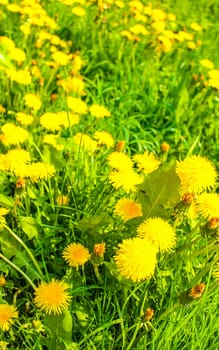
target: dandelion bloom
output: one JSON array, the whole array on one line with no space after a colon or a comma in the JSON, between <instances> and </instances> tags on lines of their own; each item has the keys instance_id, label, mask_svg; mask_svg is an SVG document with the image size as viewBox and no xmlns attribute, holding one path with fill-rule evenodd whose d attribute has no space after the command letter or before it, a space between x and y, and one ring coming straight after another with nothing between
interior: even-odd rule
<instances>
[{"instance_id":1,"label":"dandelion bloom","mask_svg":"<svg viewBox=\"0 0 219 350\"><path fill-rule=\"evenodd\" d=\"M97 149L97 142L90 137L89 135L85 134L79 132L73 137L74 141L78 146L83 148L89 152L92 153Z\"/></svg>"},{"instance_id":2,"label":"dandelion bloom","mask_svg":"<svg viewBox=\"0 0 219 350\"><path fill-rule=\"evenodd\" d=\"M39 97L36 95L31 93L27 93L27 95L26 93L24 97L25 103L26 105L31 108L35 111L39 110L41 106L41 102Z\"/></svg>"},{"instance_id":3,"label":"dandelion bloom","mask_svg":"<svg viewBox=\"0 0 219 350\"><path fill-rule=\"evenodd\" d=\"M155 248L161 252L166 252L168 251L175 246L176 240L175 231L173 227L166 221L161 218L157 217L153 217L155 218L149 218L145 220L142 224L138 226L137 231L138 235L140 238L144 238L151 242L151 243Z\"/></svg>"},{"instance_id":4,"label":"dandelion bloom","mask_svg":"<svg viewBox=\"0 0 219 350\"><path fill-rule=\"evenodd\" d=\"M84 101L79 98L69 96L68 98L67 96L67 104L68 106L73 112L81 114L86 114L88 109L87 105Z\"/></svg>"},{"instance_id":5,"label":"dandelion bloom","mask_svg":"<svg viewBox=\"0 0 219 350\"><path fill-rule=\"evenodd\" d=\"M78 267L85 264L90 258L90 254L87 248L82 245L83 244L77 243L71 243L65 248L62 255L65 260L71 267L76 267L74 268L78 269Z\"/></svg>"},{"instance_id":6,"label":"dandelion bloom","mask_svg":"<svg viewBox=\"0 0 219 350\"><path fill-rule=\"evenodd\" d=\"M98 143L102 145L102 144L105 145L109 148L114 146L114 140L111 134L105 131L96 131L94 135L94 137L98 142Z\"/></svg>"},{"instance_id":7,"label":"dandelion bloom","mask_svg":"<svg viewBox=\"0 0 219 350\"><path fill-rule=\"evenodd\" d=\"M204 218L209 219L215 218L219 218L219 194L215 193L203 193L197 197L196 206L198 211Z\"/></svg>"},{"instance_id":8,"label":"dandelion bloom","mask_svg":"<svg viewBox=\"0 0 219 350\"><path fill-rule=\"evenodd\" d=\"M214 65L213 62L208 59L202 59L200 62L201 65L209 69L214 69Z\"/></svg>"},{"instance_id":9,"label":"dandelion bloom","mask_svg":"<svg viewBox=\"0 0 219 350\"><path fill-rule=\"evenodd\" d=\"M128 239L124 240L123 242L119 244L118 249L114 257L116 265L121 275L126 279L130 279L134 282L138 282L149 278L153 275L157 259L156 258L156 250L149 241L135 237L136 238Z\"/></svg>"},{"instance_id":10,"label":"dandelion bloom","mask_svg":"<svg viewBox=\"0 0 219 350\"><path fill-rule=\"evenodd\" d=\"M16 114L16 120L20 123L24 125L30 125L33 121L34 120L32 116L25 113L19 112L17 113Z\"/></svg>"},{"instance_id":11,"label":"dandelion bloom","mask_svg":"<svg viewBox=\"0 0 219 350\"><path fill-rule=\"evenodd\" d=\"M106 117L110 117L111 115L111 114L104 106L96 104L92 104L94 105L90 106L89 110L91 115L99 119Z\"/></svg>"},{"instance_id":12,"label":"dandelion bloom","mask_svg":"<svg viewBox=\"0 0 219 350\"><path fill-rule=\"evenodd\" d=\"M118 170L131 170L133 165L132 161L129 157L129 156L121 152L119 152L115 151L110 154L107 159L108 159L109 165L113 168L114 168Z\"/></svg>"},{"instance_id":13,"label":"dandelion bloom","mask_svg":"<svg viewBox=\"0 0 219 350\"><path fill-rule=\"evenodd\" d=\"M151 153L147 151L145 151L144 154L137 154L133 157L134 161L136 161L137 164L139 169L144 171L143 172L146 174L148 174L152 172L158 168L161 162Z\"/></svg>"},{"instance_id":14,"label":"dandelion bloom","mask_svg":"<svg viewBox=\"0 0 219 350\"><path fill-rule=\"evenodd\" d=\"M18 312L15 307L15 306L7 304L0 304L0 327L3 331L7 331L13 322L13 318L17 318L18 316Z\"/></svg>"},{"instance_id":15,"label":"dandelion bloom","mask_svg":"<svg viewBox=\"0 0 219 350\"><path fill-rule=\"evenodd\" d=\"M143 182L143 178L138 174L131 169L130 170L114 171L110 172L109 176L109 180L114 188L116 189L123 188L126 193L135 192L136 192L137 188L135 187Z\"/></svg>"},{"instance_id":16,"label":"dandelion bloom","mask_svg":"<svg viewBox=\"0 0 219 350\"><path fill-rule=\"evenodd\" d=\"M11 145L18 145L25 142L28 138L29 135L27 131L21 127L20 126L16 126L12 123L8 123L4 125L3 125L1 129L3 133L1 136L1 140L6 146Z\"/></svg>"},{"instance_id":17,"label":"dandelion bloom","mask_svg":"<svg viewBox=\"0 0 219 350\"><path fill-rule=\"evenodd\" d=\"M124 221L127 221L134 218L142 216L142 208L140 204L135 201L131 199L126 198L122 198L116 203L115 210L115 214L119 215Z\"/></svg>"},{"instance_id":18,"label":"dandelion bloom","mask_svg":"<svg viewBox=\"0 0 219 350\"><path fill-rule=\"evenodd\" d=\"M211 161L204 157L194 155L189 157L182 161L177 161L176 172L180 180L182 191L184 193L200 193L214 186L216 182L217 174L215 167Z\"/></svg>"},{"instance_id":19,"label":"dandelion bloom","mask_svg":"<svg viewBox=\"0 0 219 350\"><path fill-rule=\"evenodd\" d=\"M48 283L42 282L39 287L36 288L34 302L38 308L39 308L49 314L53 313L54 314L61 314L63 310L67 308L70 300L71 298L67 291L65 290L69 288L69 286L62 281L54 280L52 280L52 281Z\"/></svg>"}]
</instances>

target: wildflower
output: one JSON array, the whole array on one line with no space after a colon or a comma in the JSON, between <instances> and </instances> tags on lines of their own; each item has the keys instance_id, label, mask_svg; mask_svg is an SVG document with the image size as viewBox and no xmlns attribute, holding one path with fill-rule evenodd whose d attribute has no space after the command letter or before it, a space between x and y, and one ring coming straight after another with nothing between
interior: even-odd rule
<instances>
[{"instance_id":1,"label":"wildflower","mask_svg":"<svg viewBox=\"0 0 219 350\"><path fill-rule=\"evenodd\" d=\"M52 56L53 60L60 65L65 66L69 63L70 57L71 59L70 55L68 55L62 52L58 51L57 51L52 54Z\"/></svg>"},{"instance_id":2,"label":"wildflower","mask_svg":"<svg viewBox=\"0 0 219 350\"><path fill-rule=\"evenodd\" d=\"M166 221L161 218L157 217L153 217L155 218L150 218L146 219L143 223L138 226L137 231L139 237L147 239L155 248L161 252L166 252L168 251L175 246L176 242L176 237L174 228Z\"/></svg>"},{"instance_id":3,"label":"wildflower","mask_svg":"<svg viewBox=\"0 0 219 350\"><path fill-rule=\"evenodd\" d=\"M68 289L68 285L61 281L56 280L52 280L52 281L48 283L42 282L39 287L36 288L34 302L38 308L39 308L49 314L61 314L63 310L65 310L68 306L69 302L71 298L69 294L65 290Z\"/></svg>"},{"instance_id":4,"label":"wildflower","mask_svg":"<svg viewBox=\"0 0 219 350\"><path fill-rule=\"evenodd\" d=\"M213 80L219 80L219 69L212 69L208 71L208 75L210 79L211 78Z\"/></svg>"},{"instance_id":5,"label":"wildflower","mask_svg":"<svg viewBox=\"0 0 219 350\"><path fill-rule=\"evenodd\" d=\"M136 34L136 35L140 34L145 35L149 34L147 30L143 25L139 24L136 24L134 25L129 29L132 34Z\"/></svg>"},{"instance_id":6,"label":"wildflower","mask_svg":"<svg viewBox=\"0 0 219 350\"><path fill-rule=\"evenodd\" d=\"M94 135L94 138L99 142L97 143L102 144L106 145L109 149L110 148L114 146L114 140L111 134L105 131L96 131Z\"/></svg>"},{"instance_id":7,"label":"wildflower","mask_svg":"<svg viewBox=\"0 0 219 350\"><path fill-rule=\"evenodd\" d=\"M24 173L22 177L30 178L32 182L36 182L40 180L45 180L55 175L55 168L52 164L48 164L43 162L35 162L37 163L28 164L24 169Z\"/></svg>"},{"instance_id":8,"label":"wildflower","mask_svg":"<svg viewBox=\"0 0 219 350\"><path fill-rule=\"evenodd\" d=\"M77 243L71 243L65 248L62 255L65 260L71 267L75 267L77 269L81 266L85 264L90 258L90 254L87 248L82 245L83 244Z\"/></svg>"},{"instance_id":9,"label":"wildflower","mask_svg":"<svg viewBox=\"0 0 219 350\"><path fill-rule=\"evenodd\" d=\"M142 208L140 204L135 201L131 199L126 198L122 198L116 203L115 210L115 214L119 215L124 221L127 221L134 218L142 216Z\"/></svg>"},{"instance_id":10,"label":"wildflower","mask_svg":"<svg viewBox=\"0 0 219 350\"><path fill-rule=\"evenodd\" d=\"M99 119L106 117L110 117L111 115L111 114L104 106L96 104L92 104L94 105L90 106L89 110L91 115Z\"/></svg>"},{"instance_id":11,"label":"wildflower","mask_svg":"<svg viewBox=\"0 0 219 350\"><path fill-rule=\"evenodd\" d=\"M24 62L26 60L26 56L24 51L22 49L18 48L14 48L14 49L10 51L9 55L11 59L19 63L22 62Z\"/></svg>"},{"instance_id":12,"label":"wildflower","mask_svg":"<svg viewBox=\"0 0 219 350\"><path fill-rule=\"evenodd\" d=\"M6 146L13 145L18 145L25 142L28 138L28 132L24 129L22 127L16 126L15 125L11 123L6 123L8 124L3 125L1 129L3 133L1 136L1 140Z\"/></svg>"},{"instance_id":13,"label":"wildflower","mask_svg":"<svg viewBox=\"0 0 219 350\"><path fill-rule=\"evenodd\" d=\"M85 10L81 7L79 6L77 6L72 9L72 13L77 16L80 17L84 16L86 14Z\"/></svg>"},{"instance_id":14,"label":"wildflower","mask_svg":"<svg viewBox=\"0 0 219 350\"><path fill-rule=\"evenodd\" d=\"M146 175L152 172L158 168L160 164L160 161L151 153L147 151L145 151L144 154L137 154L133 157L134 161L136 161L137 164L139 169L143 171Z\"/></svg>"},{"instance_id":15,"label":"wildflower","mask_svg":"<svg viewBox=\"0 0 219 350\"><path fill-rule=\"evenodd\" d=\"M203 66L209 69L214 69L214 65L213 62L208 59L202 59L200 62L202 66Z\"/></svg>"},{"instance_id":16,"label":"wildflower","mask_svg":"<svg viewBox=\"0 0 219 350\"><path fill-rule=\"evenodd\" d=\"M167 153L169 151L170 147L170 146L167 142L163 142L161 145L161 150L163 153Z\"/></svg>"},{"instance_id":17,"label":"wildflower","mask_svg":"<svg viewBox=\"0 0 219 350\"><path fill-rule=\"evenodd\" d=\"M10 330L9 329L13 322L13 319L18 317L18 312L15 306L7 304L0 304L0 328L4 331Z\"/></svg>"},{"instance_id":18,"label":"wildflower","mask_svg":"<svg viewBox=\"0 0 219 350\"><path fill-rule=\"evenodd\" d=\"M33 118L32 116L25 113L19 112L17 113L16 114L16 120L20 123L24 125L29 125L33 122Z\"/></svg>"},{"instance_id":19,"label":"wildflower","mask_svg":"<svg viewBox=\"0 0 219 350\"><path fill-rule=\"evenodd\" d=\"M4 287L6 284L6 280L3 274L1 274L0 277L0 287Z\"/></svg>"},{"instance_id":20,"label":"wildflower","mask_svg":"<svg viewBox=\"0 0 219 350\"><path fill-rule=\"evenodd\" d=\"M196 202L197 209L200 214L206 219L219 218L219 194L215 193L203 193L199 195Z\"/></svg>"},{"instance_id":21,"label":"wildflower","mask_svg":"<svg viewBox=\"0 0 219 350\"><path fill-rule=\"evenodd\" d=\"M201 297L204 292L206 286L204 282L201 283L195 286L190 290L189 295L191 297L195 299L197 299Z\"/></svg>"},{"instance_id":22,"label":"wildflower","mask_svg":"<svg viewBox=\"0 0 219 350\"><path fill-rule=\"evenodd\" d=\"M74 141L78 146L82 147L89 152L92 153L97 149L97 142L93 140L90 136L79 132L74 137Z\"/></svg>"},{"instance_id":23,"label":"wildflower","mask_svg":"<svg viewBox=\"0 0 219 350\"><path fill-rule=\"evenodd\" d=\"M182 190L183 193L199 193L212 187L215 185L217 176L216 170L213 164L209 160L204 157L194 155L189 157L182 161L177 161L176 173L179 176Z\"/></svg>"},{"instance_id":24,"label":"wildflower","mask_svg":"<svg viewBox=\"0 0 219 350\"><path fill-rule=\"evenodd\" d=\"M36 95L31 93L27 93L27 95L26 93L24 97L25 103L26 105L31 108L35 111L39 110L41 106L41 102L39 97Z\"/></svg>"},{"instance_id":25,"label":"wildflower","mask_svg":"<svg viewBox=\"0 0 219 350\"><path fill-rule=\"evenodd\" d=\"M198 32L202 30L202 27L197 23L193 22L193 24L192 22L190 26L191 28L191 29Z\"/></svg>"},{"instance_id":26,"label":"wildflower","mask_svg":"<svg viewBox=\"0 0 219 350\"><path fill-rule=\"evenodd\" d=\"M70 109L74 112L80 114L86 114L88 109L87 104L79 98L77 98L69 96L68 98L67 96L67 104Z\"/></svg>"},{"instance_id":27,"label":"wildflower","mask_svg":"<svg viewBox=\"0 0 219 350\"><path fill-rule=\"evenodd\" d=\"M118 141L115 147L115 151L118 152L123 152L123 151L125 147L125 141L123 140L119 140L121 141Z\"/></svg>"},{"instance_id":28,"label":"wildflower","mask_svg":"<svg viewBox=\"0 0 219 350\"><path fill-rule=\"evenodd\" d=\"M23 85L30 85L32 80L31 77L30 73L26 70L21 70L9 69L5 69L6 73L9 79Z\"/></svg>"},{"instance_id":29,"label":"wildflower","mask_svg":"<svg viewBox=\"0 0 219 350\"><path fill-rule=\"evenodd\" d=\"M93 254L97 257L103 257L103 256L105 252L105 243L96 243L93 248Z\"/></svg>"},{"instance_id":30,"label":"wildflower","mask_svg":"<svg viewBox=\"0 0 219 350\"><path fill-rule=\"evenodd\" d=\"M146 322L144 321L149 321L153 318L154 314L154 309L150 307L148 308L147 308L142 318L143 321Z\"/></svg>"},{"instance_id":31,"label":"wildflower","mask_svg":"<svg viewBox=\"0 0 219 350\"><path fill-rule=\"evenodd\" d=\"M156 261L156 250L149 241L135 237L135 238L123 240L123 242L118 245L118 249L114 257L116 265L121 275L126 279L130 279L134 282L138 282L150 278L153 274L155 269Z\"/></svg>"},{"instance_id":32,"label":"wildflower","mask_svg":"<svg viewBox=\"0 0 219 350\"><path fill-rule=\"evenodd\" d=\"M123 188L125 192L129 193L130 192L135 192L136 190L136 186L143 182L143 177L142 177L131 169L125 169L123 170L110 172L109 176L109 180L112 184L114 188L118 189L121 187Z\"/></svg>"},{"instance_id":33,"label":"wildflower","mask_svg":"<svg viewBox=\"0 0 219 350\"><path fill-rule=\"evenodd\" d=\"M109 165L113 168L119 170L131 170L132 168L132 161L129 157L129 156L123 153L115 151L110 154L107 159L108 159Z\"/></svg>"}]
</instances>

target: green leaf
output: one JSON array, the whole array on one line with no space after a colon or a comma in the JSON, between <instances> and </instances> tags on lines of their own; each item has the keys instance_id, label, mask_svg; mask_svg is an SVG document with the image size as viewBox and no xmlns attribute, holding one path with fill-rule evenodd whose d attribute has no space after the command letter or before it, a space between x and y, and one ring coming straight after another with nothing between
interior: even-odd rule
<instances>
[{"instance_id":1,"label":"green leaf","mask_svg":"<svg viewBox=\"0 0 219 350\"><path fill-rule=\"evenodd\" d=\"M55 166L56 170L60 170L63 169L64 165L62 154L62 153L59 152L51 146L45 146L44 148L43 157L43 161L47 163L51 164Z\"/></svg>"},{"instance_id":2,"label":"green leaf","mask_svg":"<svg viewBox=\"0 0 219 350\"><path fill-rule=\"evenodd\" d=\"M36 220L35 218L31 217L20 217L20 220L22 229L28 237L30 239L37 236L38 234L39 225Z\"/></svg>"},{"instance_id":3,"label":"green leaf","mask_svg":"<svg viewBox=\"0 0 219 350\"><path fill-rule=\"evenodd\" d=\"M45 326L49 329L51 336L51 338L60 339L64 341L66 343L71 343L72 341L72 317L70 311L67 309L60 314L58 315L51 314L46 315L45 320Z\"/></svg>"},{"instance_id":4,"label":"green leaf","mask_svg":"<svg viewBox=\"0 0 219 350\"><path fill-rule=\"evenodd\" d=\"M14 200L10 197L8 197L2 194L0 194L0 205L6 208L11 209L14 207Z\"/></svg>"},{"instance_id":5,"label":"green leaf","mask_svg":"<svg viewBox=\"0 0 219 350\"><path fill-rule=\"evenodd\" d=\"M160 168L152 173L145 179L144 183L138 186L137 196L143 208L144 216L148 217L151 216L159 216L164 217L168 215L166 209L167 208L174 207L180 198L179 187L180 189L180 182L178 177L175 171L175 166L173 166L169 169Z\"/></svg>"},{"instance_id":6,"label":"green leaf","mask_svg":"<svg viewBox=\"0 0 219 350\"><path fill-rule=\"evenodd\" d=\"M19 243L18 243L16 239L11 236L8 231L2 230L0 236L0 242L2 251L5 256L9 259L11 258L19 252L21 248Z\"/></svg>"}]
</instances>

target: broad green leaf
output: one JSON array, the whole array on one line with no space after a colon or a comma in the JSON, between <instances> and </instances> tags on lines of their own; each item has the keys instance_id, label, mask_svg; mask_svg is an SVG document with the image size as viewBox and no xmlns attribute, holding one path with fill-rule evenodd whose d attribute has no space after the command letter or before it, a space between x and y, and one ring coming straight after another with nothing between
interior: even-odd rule
<instances>
[{"instance_id":1,"label":"broad green leaf","mask_svg":"<svg viewBox=\"0 0 219 350\"><path fill-rule=\"evenodd\" d=\"M25 266L25 272L28 276L30 278L33 280L37 279L40 280L41 280L42 276L32 267L32 263L27 253L23 250L24 251L18 251L16 255L13 259L13 263L19 267L20 268L24 268Z\"/></svg>"},{"instance_id":2,"label":"broad green leaf","mask_svg":"<svg viewBox=\"0 0 219 350\"><path fill-rule=\"evenodd\" d=\"M14 206L14 200L10 197L8 197L2 194L0 194L0 206L4 206L5 208L12 209Z\"/></svg>"},{"instance_id":3,"label":"broad green leaf","mask_svg":"<svg viewBox=\"0 0 219 350\"><path fill-rule=\"evenodd\" d=\"M165 216L165 209L168 208L174 207L179 200L180 199L179 188L180 183L175 171L175 166L170 167L172 168L166 170L162 167L152 173L145 179L144 183L138 186L138 190L137 195L138 199L142 205L145 217L154 216Z\"/></svg>"},{"instance_id":4,"label":"broad green leaf","mask_svg":"<svg viewBox=\"0 0 219 350\"><path fill-rule=\"evenodd\" d=\"M2 230L0 234L0 243L3 254L9 259L11 258L19 252L21 248L20 244L16 241L16 239L12 237L8 231L4 230Z\"/></svg>"},{"instance_id":5,"label":"broad green leaf","mask_svg":"<svg viewBox=\"0 0 219 350\"><path fill-rule=\"evenodd\" d=\"M37 236L38 234L38 230L39 226L35 218L31 217L21 217L20 220L22 229L28 237L30 239Z\"/></svg>"},{"instance_id":6,"label":"broad green leaf","mask_svg":"<svg viewBox=\"0 0 219 350\"><path fill-rule=\"evenodd\" d=\"M44 148L43 157L43 161L50 164L54 165L54 166L56 169L57 170L63 169L64 165L62 154L55 149L51 146L45 146Z\"/></svg>"},{"instance_id":7,"label":"broad green leaf","mask_svg":"<svg viewBox=\"0 0 219 350\"><path fill-rule=\"evenodd\" d=\"M66 343L71 343L72 341L72 317L70 311L67 309L60 314L58 315L51 314L46 315L45 320L45 324L48 329L49 329L51 336L51 338L60 339L64 341Z\"/></svg>"}]
</instances>

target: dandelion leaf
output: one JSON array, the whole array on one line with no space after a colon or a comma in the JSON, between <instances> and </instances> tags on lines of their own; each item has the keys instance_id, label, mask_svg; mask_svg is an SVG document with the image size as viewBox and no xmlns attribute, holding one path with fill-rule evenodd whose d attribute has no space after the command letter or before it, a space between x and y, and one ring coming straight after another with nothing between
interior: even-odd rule
<instances>
[{"instance_id":1,"label":"dandelion leaf","mask_svg":"<svg viewBox=\"0 0 219 350\"><path fill-rule=\"evenodd\" d=\"M175 166L173 166L169 169L160 168L149 175L144 182L144 183L138 186L138 190L137 195L144 209L146 209L146 216L151 216L156 214L162 208L169 208L174 207L179 200L180 196L179 191L179 187L180 183L175 171Z\"/></svg>"},{"instance_id":2,"label":"dandelion leaf","mask_svg":"<svg viewBox=\"0 0 219 350\"><path fill-rule=\"evenodd\" d=\"M8 197L2 194L0 194L0 206L2 206L8 209L12 209L14 206L14 202L12 198L10 197Z\"/></svg>"},{"instance_id":3,"label":"dandelion leaf","mask_svg":"<svg viewBox=\"0 0 219 350\"><path fill-rule=\"evenodd\" d=\"M0 244L3 254L9 259L16 255L20 250L20 246L18 242L5 230L2 230L0 236Z\"/></svg>"},{"instance_id":4,"label":"dandelion leaf","mask_svg":"<svg viewBox=\"0 0 219 350\"><path fill-rule=\"evenodd\" d=\"M67 308L59 315L50 314L46 315L45 320L45 326L48 328L51 335L51 338L59 339L63 341L65 343L72 343L72 317L70 312Z\"/></svg>"},{"instance_id":5,"label":"dandelion leaf","mask_svg":"<svg viewBox=\"0 0 219 350\"><path fill-rule=\"evenodd\" d=\"M59 170L63 169L64 165L62 157L62 154L60 153L55 149L51 146L45 146L44 148L43 157L43 161L46 163L54 165L54 167L57 169L55 170Z\"/></svg>"},{"instance_id":6,"label":"dandelion leaf","mask_svg":"<svg viewBox=\"0 0 219 350\"><path fill-rule=\"evenodd\" d=\"M36 220L35 218L31 217L21 217L20 220L22 229L28 237L30 240L38 235L38 231L39 225Z\"/></svg>"}]
</instances>

